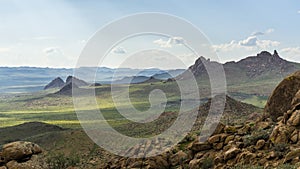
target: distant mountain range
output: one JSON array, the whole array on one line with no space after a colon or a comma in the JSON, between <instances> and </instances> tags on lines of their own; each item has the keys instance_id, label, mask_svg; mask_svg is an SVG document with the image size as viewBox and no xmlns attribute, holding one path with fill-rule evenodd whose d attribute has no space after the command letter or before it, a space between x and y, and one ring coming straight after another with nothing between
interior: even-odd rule
<instances>
[{"instance_id":1,"label":"distant mountain range","mask_svg":"<svg viewBox=\"0 0 300 169\"><path fill-rule=\"evenodd\" d=\"M280 57L276 50L272 54L266 51L261 52L255 56L249 56L237 62L234 61L223 64L201 57L196 60L195 63L186 70L182 69L166 70L161 70L156 68L146 69L136 69L124 68L114 69L103 67L98 68L94 67L84 67L78 68L80 73L78 77L84 80L89 79L95 79L96 82L102 84L108 84L113 83L118 84L139 83L144 82L149 80L153 81L166 80L171 78L180 79L188 78L187 76L187 70L191 72L199 79L208 79L207 72L204 65L212 67L223 66L226 76L227 83L229 87L232 86L238 90L237 85L247 83L246 88L248 83L256 81L266 81L272 79L272 87L284 77L300 69L300 63L296 63L285 60ZM43 90L44 87L55 78L60 77L64 79L73 74L73 69L57 68L18 67L0 67L0 93L12 93L33 92ZM61 87L64 84L61 84L57 87ZM61 80L57 79L55 80L59 81Z\"/></svg>"},{"instance_id":2,"label":"distant mountain range","mask_svg":"<svg viewBox=\"0 0 300 169\"><path fill-rule=\"evenodd\" d=\"M13 93L34 92L43 90L43 88L53 80L58 77L65 79L69 76L73 74L73 69L59 68L49 68L27 67L0 67L0 93ZM115 69L103 67L95 68L97 67L82 67L78 69L80 73L79 75L81 79L94 79L94 77L96 82L103 84L110 84L114 80L120 80L126 77L141 76L147 77L146 81L152 76L159 76L159 79L166 79L176 76L184 71L184 69L166 70L162 70L154 68L148 69L139 69L121 68ZM60 83L59 88L64 84ZM57 81L60 81L58 78ZM96 71L96 78L95 76Z\"/></svg>"}]
</instances>

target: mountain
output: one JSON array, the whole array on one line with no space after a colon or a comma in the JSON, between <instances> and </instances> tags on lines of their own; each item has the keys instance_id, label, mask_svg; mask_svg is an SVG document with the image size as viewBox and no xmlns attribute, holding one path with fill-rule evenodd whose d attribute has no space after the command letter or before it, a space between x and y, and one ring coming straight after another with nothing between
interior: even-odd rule
<instances>
[{"instance_id":1,"label":"mountain","mask_svg":"<svg viewBox=\"0 0 300 169\"><path fill-rule=\"evenodd\" d=\"M77 86L79 87L82 86L88 86L89 84L90 83L86 82L85 81L72 76L68 76L66 80L66 84L72 83Z\"/></svg>"},{"instance_id":2,"label":"mountain","mask_svg":"<svg viewBox=\"0 0 300 169\"><path fill-rule=\"evenodd\" d=\"M170 70L166 72L154 74L152 77L154 77L156 79L163 80L167 80L167 79L175 77L179 75L185 71L184 69L173 69L175 70Z\"/></svg>"},{"instance_id":3,"label":"mountain","mask_svg":"<svg viewBox=\"0 0 300 169\"><path fill-rule=\"evenodd\" d=\"M75 88L79 88L77 84L71 81L69 83L65 83L67 84L65 85L57 92L54 94L65 95L71 95L72 93L72 89Z\"/></svg>"},{"instance_id":4,"label":"mountain","mask_svg":"<svg viewBox=\"0 0 300 169\"><path fill-rule=\"evenodd\" d=\"M266 51L263 51L255 56L250 56L243 59L237 62L231 61L233 62L228 62L224 64L219 63L215 61L212 61L203 57L198 58L193 65L189 67L187 71L177 77L177 79L184 79L188 71L192 72L196 77L207 77L207 71L205 66L208 66L214 69L218 67L223 66L226 76L228 82L231 83L253 80L258 80L268 78L282 78L293 72L294 72L300 69L300 63L290 62L281 58L275 49L274 54L272 54Z\"/></svg>"},{"instance_id":5,"label":"mountain","mask_svg":"<svg viewBox=\"0 0 300 169\"><path fill-rule=\"evenodd\" d=\"M44 87L44 90L55 88L60 88L64 86L65 84L65 82L59 77L57 77Z\"/></svg>"},{"instance_id":6,"label":"mountain","mask_svg":"<svg viewBox=\"0 0 300 169\"><path fill-rule=\"evenodd\" d=\"M73 74L74 69L68 68L51 68L29 67L0 67L0 93L22 93L42 91L47 84L57 77L61 77L63 79L67 78L69 75ZM87 81L91 83L96 82L103 84L109 84L115 79L121 79L125 77L136 76L145 76L150 77L156 74L167 72L169 72L169 70L149 69L142 69L120 68L94 67L81 67L76 69L77 73L79 73L75 75L80 78L84 77L84 79L95 79L95 81ZM170 70L172 72L177 70Z\"/></svg>"}]
</instances>

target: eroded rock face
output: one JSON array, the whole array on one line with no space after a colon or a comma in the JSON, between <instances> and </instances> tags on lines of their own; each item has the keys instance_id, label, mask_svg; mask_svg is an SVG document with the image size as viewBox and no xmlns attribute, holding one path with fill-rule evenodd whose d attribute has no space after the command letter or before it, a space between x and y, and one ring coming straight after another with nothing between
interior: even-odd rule
<instances>
[{"instance_id":1,"label":"eroded rock face","mask_svg":"<svg viewBox=\"0 0 300 169\"><path fill-rule=\"evenodd\" d=\"M298 91L299 91L300 87L300 71L298 71L294 73L285 78L276 88L268 100L266 105L265 107L265 111L270 114L273 121L277 121L278 117L283 115L287 111L292 109L292 103L295 96Z\"/></svg>"}]
</instances>

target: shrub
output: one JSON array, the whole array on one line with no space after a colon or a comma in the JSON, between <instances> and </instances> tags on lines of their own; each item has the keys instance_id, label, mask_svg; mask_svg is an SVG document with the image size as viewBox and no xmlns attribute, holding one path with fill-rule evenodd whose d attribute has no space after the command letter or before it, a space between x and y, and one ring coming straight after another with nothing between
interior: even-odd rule
<instances>
[{"instance_id":1,"label":"shrub","mask_svg":"<svg viewBox=\"0 0 300 169\"><path fill-rule=\"evenodd\" d=\"M76 155L72 155L66 156L62 153L57 153L59 154L53 154L49 155L49 156L46 161L50 169L64 169L71 166L77 166L79 164L80 160L79 156L75 154Z\"/></svg>"}]
</instances>

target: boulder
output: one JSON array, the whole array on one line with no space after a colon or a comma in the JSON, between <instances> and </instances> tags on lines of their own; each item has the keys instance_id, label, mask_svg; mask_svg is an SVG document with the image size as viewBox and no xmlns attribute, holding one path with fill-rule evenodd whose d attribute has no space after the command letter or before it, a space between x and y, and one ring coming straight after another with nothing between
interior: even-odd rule
<instances>
[{"instance_id":1,"label":"boulder","mask_svg":"<svg viewBox=\"0 0 300 169\"><path fill-rule=\"evenodd\" d=\"M211 136L208 140L208 141L210 144L222 142L225 140L228 135L223 133L224 134L218 134Z\"/></svg>"},{"instance_id":2,"label":"boulder","mask_svg":"<svg viewBox=\"0 0 300 169\"><path fill-rule=\"evenodd\" d=\"M290 125L295 126L299 126L300 124L300 110L297 110L293 112L291 116L288 120L287 123Z\"/></svg>"},{"instance_id":3,"label":"boulder","mask_svg":"<svg viewBox=\"0 0 300 169\"><path fill-rule=\"evenodd\" d=\"M42 151L42 149L36 144L29 142L18 141L16 142L9 143L4 145L2 149L1 158L5 162L7 162L13 160L19 161L17 160L23 160L27 158L30 158L32 155L41 153Z\"/></svg>"},{"instance_id":4,"label":"boulder","mask_svg":"<svg viewBox=\"0 0 300 169\"><path fill-rule=\"evenodd\" d=\"M298 71L294 73L285 78L275 89L269 98L266 105L264 110L271 115L272 121L276 121L279 116L283 116L284 113L289 110L292 109L292 102L294 97L299 90L300 88L300 71Z\"/></svg>"},{"instance_id":5,"label":"boulder","mask_svg":"<svg viewBox=\"0 0 300 169\"><path fill-rule=\"evenodd\" d=\"M206 150L210 150L212 148L210 144L207 142L196 142L192 143L192 144L190 148L192 151L197 152Z\"/></svg>"},{"instance_id":6,"label":"boulder","mask_svg":"<svg viewBox=\"0 0 300 169\"><path fill-rule=\"evenodd\" d=\"M270 136L270 140L273 144L277 144L288 143L290 135L293 129L288 126L284 125L279 125L275 127L272 132Z\"/></svg>"},{"instance_id":7,"label":"boulder","mask_svg":"<svg viewBox=\"0 0 300 169\"><path fill-rule=\"evenodd\" d=\"M232 148L225 152L224 155L224 160L226 161L233 158L237 156L241 151L239 148L233 147Z\"/></svg>"},{"instance_id":8,"label":"boulder","mask_svg":"<svg viewBox=\"0 0 300 169\"><path fill-rule=\"evenodd\" d=\"M258 151L259 150L263 148L265 144L265 140L261 139L262 140L258 140L255 147Z\"/></svg>"},{"instance_id":9,"label":"boulder","mask_svg":"<svg viewBox=\"0 0 300 169\"><path fill-rule=\"evenodd\" d=\"M300 148L296 149L294 149L285 156L284 163L285 163L297 157L300 157Z\"/></svg>"},{"instance_id":10,"label":"boulder","mask_svg":"<svg viewBox=\"0 0 300 169\"><path fill-rule=\"evenodd\" d=\"M172 155L170 161L173 167L174 166L175 166L182 163L182 162L188 158L188 155L184 152L182 150L176 153L177 154Z\"/></svg>"}]
</instances>

